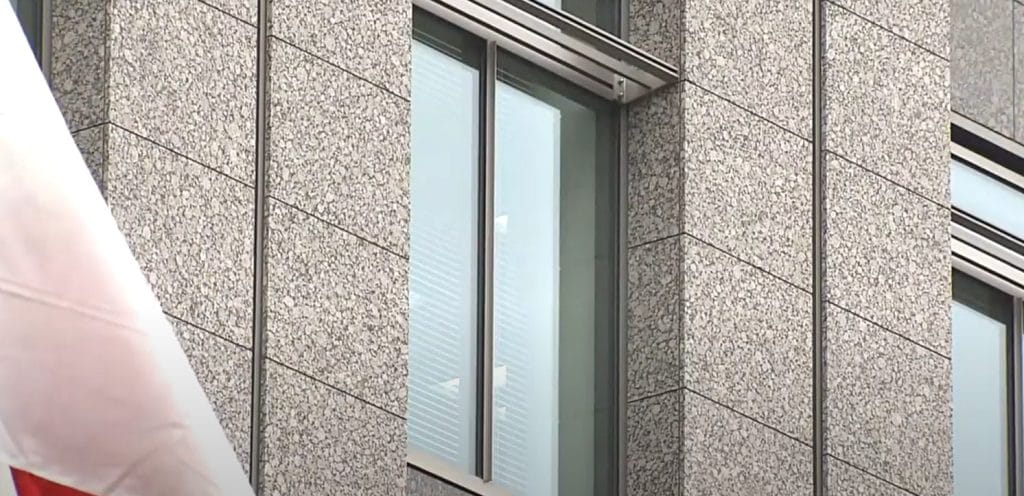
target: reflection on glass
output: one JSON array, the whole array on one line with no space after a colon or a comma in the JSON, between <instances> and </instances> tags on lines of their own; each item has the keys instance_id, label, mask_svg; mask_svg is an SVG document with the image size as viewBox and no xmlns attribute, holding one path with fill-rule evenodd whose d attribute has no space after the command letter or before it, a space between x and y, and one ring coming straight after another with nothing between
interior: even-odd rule
<instances>
[{"instance_id":1,"label":"reflection on glass","mask_svg":"<svg viewBox=\"0 0 1024 496\"><path fill-rule=\"evenodd\" d=\"M588 96L510 55L499 54L499 82L496 89L494 324L495 339L494 402L494 480L520 496L575 496L612 494L614 441L614 297L616 217L614 111L607 103Z\"/></svg>"},{"instance_id":2,"label":"reflection on glass","mask_svg":"<svg viewBox=\"0 0 1024 496\"><path fill-rule=\"evenodd\" d=\"M620 0L533 0L559 9L571 14L612 34L618 34L618 27Z\"/></svg>"},{"instance_id":3,"label":"reflection on glass","mask_svg":"<svg viewBox=\"0 0 1024 496\"><path fill-rule=\"evenodd\" d=\"M42 31L42 0L9 0L16 14L23 29L30 46L37 59L40 60Z\"/></svg>"},{"instance_id":4,"label":"reflection on glass","mask_svg":"<svg viewBox=\"0 0 1024 496\"><path fill-rule=\"evenodd\" d=\"M469 474L475 469L476 413L477 249L478 163L480 56L471 43L432 19L418 16L412 54L412 141L409 291L409 350L408 441L411 449L428 453Z\"/></svg>"},{"instance_id":5,"label":"reflection on glass","mask_svg":"<svg viewBox=\"0 0 1024 496\"><path fill-rule=\"evenodd\" d=\"M951 199L954 206L1015 236L1024 239L1024 193L976 169L954 159L951 169Z\"/></svg>"},{"instance_id":6,"label":"reflection on glass","mask_svg":"<svg viewBox=\"0 0 1024 496\"><path fill-rule=\"evenodd\" d=\"M954 496L1008 495L1009 444L1007 339L1012 325L1012 298L956 271L954 277L952 313L953 351L953 434Z\"/></svg>"}]
</instances>

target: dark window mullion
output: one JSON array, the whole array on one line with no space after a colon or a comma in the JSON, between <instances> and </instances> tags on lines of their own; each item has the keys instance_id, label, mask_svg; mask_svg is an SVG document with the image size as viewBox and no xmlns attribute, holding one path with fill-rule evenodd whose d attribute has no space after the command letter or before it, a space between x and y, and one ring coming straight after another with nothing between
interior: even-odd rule
<instances>
[{"instance_id":1,"label":"dark window mullion","mask_svg":"<svg viewBox=\"0 0 1024 496\"><path fill-rule=\"evenodd\" d=\"M1021 418L1024 411L1022 407L1022 367L1022 346L1024 344L1024 302L1020 298L1013 298L1013 324L1010 330L1007 358L1010 365L1008 373L1008 402L1010 425L1008 442L1010 455L1009 480L1010 494L1017 496L1024 496L1024 481L1021 476L1024 472L1024 437L1024 423Z\"/></svg>"},{"instance_id":2,"label":"dark window mullion","mask_svg":"<svg viewBox=\"0 0 1024 496\"><path fill-rule=\"evenodd\" d=\"M489 40L484 53L484 76L481 81L482 86L481 125L481 203L480 230L481 241L480 270L481 287L479 348L480 366L478 401L478 453L477 474L484 482L491 482L493 458L493 396L494 344L494 230L495 152L495 99L497 79L497 50L495 41Z\"/></svg>"}]
</instances>

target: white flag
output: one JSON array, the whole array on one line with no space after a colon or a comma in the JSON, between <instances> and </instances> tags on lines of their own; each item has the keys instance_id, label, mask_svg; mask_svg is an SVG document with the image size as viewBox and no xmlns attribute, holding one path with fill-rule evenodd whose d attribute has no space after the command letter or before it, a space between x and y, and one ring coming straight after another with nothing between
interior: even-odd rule
<instances>
[{"instance_id":1,"label":"white flag","mask_svg":"<svg viewBox=\"0 0 1024 496\"><path fill-rule=\"evenodd\" d=\"M65 494L171 496L252 495L246 478L167 320L84 164L29 49L9 2L0 1L0 467L0 491L13 489L20 494Z\"/></svg>"}]
</instances>

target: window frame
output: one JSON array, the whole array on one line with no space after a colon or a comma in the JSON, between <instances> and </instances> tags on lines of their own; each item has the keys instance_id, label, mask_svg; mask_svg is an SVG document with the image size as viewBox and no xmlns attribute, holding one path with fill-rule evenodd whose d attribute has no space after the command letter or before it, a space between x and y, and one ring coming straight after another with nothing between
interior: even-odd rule
<instances>
[{"instance_id":1,"label":"window frame","mask_svg":"<svg viewBox=\"0 0 1024 496\"><path fill-rule=\"evenodd\" d=\"M534 0L413 0L413 6L436 16L464 30L577 85L610 100L629 103L678 80L681 75L677 67L629 44L624 37L615 36L572 15ZM628 30L628 0L621 0L619 17L620 32Z\"/></svg>"},{"instance_id":2,"label":"window frame","mask_svg":"<svg viewBox=\"0 0 1024 496\"><path fill-rule=\"evenodd\" d=\"M614 367L615 429L614 435L615 494L626 495L627 317L627 196L628 192L627 145L627 113L624 105L679 79L679 72L676 67L653 57L625 42L625 36L615 37L566 13L531 0L413 0L414 11L422 11L484 42L484 63L481 68L482 112L481 163L481 170L493 170L494 148L495 89L497 82L497 58L499 49L518 57L573 85L619 105L617 129L613 131L618 139L617 155L612 158L616 163L617 182L615 275L615 334ZM429 454L409 447L407 453L407 464L469 491L484 496L506 496L508 491L473 474L466 473ZM481 7L511 16L499 20L498 25L481 25L479 18L460 10L459 6ZM481 211L484 218L493 223L493 175L485 177ZM593 75L582 69L594 64L595 59L607 74L604 86L594 83ZM551 44L585 49L583 57L561 57L562 52L548 50ZM488 410L493 408L493 391L487 386L493 382L486 379L478 390ZM493 324L480 347L489 351L479 356L480 360L493 359ZM628 27L628 0L619 3L619 31L626 34ZM489 253L493 252L493 225L481 224L487 239L483 247ZM532 37L515 37L515 33L531 33L513 25L517 19L533 30ZM478 420L478 426L492 424L491 411ZM493 295L484 294L481 305L491 309ZM486 373L479 377L489 379L491 362L482 364ZM492 445L486 445L478 460L489 454ZM483 266L483 270L491 272L492 267Z\"/></svg>"},{"instance_id":3,"label":"window frame","mask_svg":"<svg viewBox=\"0 0 1024 496\"><path fill-rule=\"evenodd\" d=\"M1018 238L956 207L950 199L951 264L953 271L957 271L1011 297L1012 303L1012 324L1008 330L1007 343L1008 376L1007 381L1007 418L1011 419L1008 429L1007 449L1009 461L1007 487L1011 496L1024 496L1024 394L1024 282L1024 239ZM1024 194L1024 146L1002 136L960 114L952 113L950 163L956 161L999 180Z\"/></svg>"},{"instance_id":4,"label":"window frame","mask_svg":"<svg viewBox=\"0 0 1024 496\"><path fill-rule=\"evenodd\" d=\"M37 37L34 41L36 45L32 46L33 39L29 41L36 59L43 73L45 79L49 82L51 78L52 40L52 0L32 0L29 5L34 15L39 19L38 25L33 28ZM29 34L26 30L24 13L27 8L20 3L25 0L19 0L18 8L14 8L13 3L11 6L27 38Z\"/></svg>"}]
</instances>

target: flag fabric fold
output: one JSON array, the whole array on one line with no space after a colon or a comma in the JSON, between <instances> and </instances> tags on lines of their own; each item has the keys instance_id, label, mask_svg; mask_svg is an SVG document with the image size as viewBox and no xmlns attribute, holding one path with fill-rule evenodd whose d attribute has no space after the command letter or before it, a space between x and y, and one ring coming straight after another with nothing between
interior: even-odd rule
<instances>
[{"instance_id":1,"label":"flag fabric fold","mask_svg":"<svg viewBox=\"0 0 1024 496\"><path fill-rule=\"evenodd\" d=\"M0 472L9 466L17 496L141 495L154 496L252 495L248 481L156 299L88 171L28 47L9 2L0 2Z\"/></svg>"}]
</instances>

